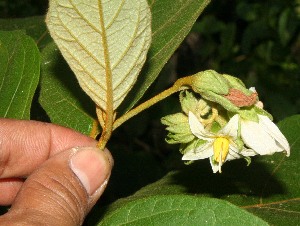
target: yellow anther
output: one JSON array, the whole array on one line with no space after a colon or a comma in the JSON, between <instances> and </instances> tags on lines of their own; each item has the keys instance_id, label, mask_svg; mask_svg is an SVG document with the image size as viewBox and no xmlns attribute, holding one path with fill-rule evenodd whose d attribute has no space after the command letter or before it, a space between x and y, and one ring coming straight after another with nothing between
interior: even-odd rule
<instances>
[{"instance_id":1,"label":"yellow anther","mask_svg":"<svg viewBox=\"0 0 300 226\"><path fill-rule=\"evenodd\" d=\"M221 162L222 164L225 160L228 154L229 150L229 140L225 137L219 137L217 138L216 138L213 144L214 156L214 160L217 162Z\"/></svg>"}]
</instances>

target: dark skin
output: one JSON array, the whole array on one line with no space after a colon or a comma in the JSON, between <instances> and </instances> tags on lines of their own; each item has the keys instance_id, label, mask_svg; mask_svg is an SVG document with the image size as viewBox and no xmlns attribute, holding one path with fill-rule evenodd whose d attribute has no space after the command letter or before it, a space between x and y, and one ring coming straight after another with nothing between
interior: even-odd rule
<instances>
[{"instance_id":1,"label":"dark skin","mask_svg":"<svg viewBox=\"0 0 300 226\"><path fill-rule=\"evenodd\" d=\"M52 124L33 121L29 121L6 119L0 119L0 205L11 205L10 211L0 217L0 225L81 225L85 217L103 193L110 175L113 163L112 157L108 151L99 151L96 147L96 141L73 130ZM85 170L79 172L86 172L82 178L73 168Z\"/></svg>"}]
</instances>

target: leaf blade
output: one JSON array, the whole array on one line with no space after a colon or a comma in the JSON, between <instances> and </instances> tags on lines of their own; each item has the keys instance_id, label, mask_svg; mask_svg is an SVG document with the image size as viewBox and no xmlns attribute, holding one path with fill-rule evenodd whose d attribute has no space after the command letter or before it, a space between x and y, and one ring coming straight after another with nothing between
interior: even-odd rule
<instances>
[{"instance_id":1,"label":"leaf blade","mask_svg":"<svg viewBox=\"0 0 300 226\"><path fill-rule=\"evenodd\" d=\"M102 221L98 224L99 226L106 225L244 225L268 225L267 223L255 216L225 201L209 198L199 198L187 195L166 195L162 196L152 196L130 201L115 205L113 210L105 214Z\"/></svg>"},{"instance_id":2,"label":"leaf blade","mask_svg":"<svg viewBox=\"0 0 300 226\"><path fill-rule=\"evenodd\" d=\"M127 0L119 1L85 1L60 0L56 1L50 1L50 5L46 21L51 34L61 50L75 74L81 87L93 100L98 106L105 110L107 107L107 103L113 96L113 109L117 108L134 83L145 60L147 51L150 44L151 33L150 22L150 12L146 0L140 1L136 0L132 1Z\"/></svg>"},{"instance_id":3,"label":"leaf blade","mask_svg":"<svg viewBox=\"0 0 300 226\"><path fill-rule=\"evenodd\" d=\"M33 97L39 81L40 63L39 59L40 57L38 49L34 41L30 37L19 31L0 31L1 53L1 61L0 63L3 70L0 74L0 98L1 104L0 113L1 117L21 119L30 119L30 110Z\"/></svg>"},{"instance_id":4,"label":"leaf blade","mask_svg":"<svg viewBox=\"0 0 300 226\"><path fill-rule=\"evenodd\" d=\"M40 94L39 98L39 102L50 118L51 122L74 129L84 134L94 137L99 131L96 124L95 105L89 97L83 92L69 67L62 57L57 47L54 43L50 43L42 51ZM65 76L61 76L62 73Z\"/></svg>"}]
</instances>

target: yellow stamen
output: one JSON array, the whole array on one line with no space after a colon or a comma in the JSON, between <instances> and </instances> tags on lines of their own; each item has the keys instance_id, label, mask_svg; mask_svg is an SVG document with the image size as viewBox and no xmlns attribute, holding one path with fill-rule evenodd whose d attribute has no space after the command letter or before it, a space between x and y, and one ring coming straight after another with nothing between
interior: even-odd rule
<instances>
[{"instance_id":1,"label":"yellow stamen","mask_svg":"<svg viewBox=\"0 0 300 226\"><path fill-rule=\"evenodd\" d=\"M216 138L213 144L214 156L214 161L215 161L219 163L223 163L225 160L228 154L229 150L229 140L225 137L219 137L217 138Z\"/></svg>"}]
</instances>

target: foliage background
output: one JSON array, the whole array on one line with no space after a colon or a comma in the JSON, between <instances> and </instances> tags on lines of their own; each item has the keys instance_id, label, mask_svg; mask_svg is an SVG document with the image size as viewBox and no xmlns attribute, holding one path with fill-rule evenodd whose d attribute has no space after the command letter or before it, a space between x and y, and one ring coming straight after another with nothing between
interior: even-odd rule
<instances>
[{"instance_id":1,"label":"foliage background","mask_svg":"<svg viewBox=\"0 0 300 226\"><path fill-rule=\"evenodd\" d=\"M202 70L213 69L221 73L227 73L241 78L248 87L255 86L267 110L271 112L277 122L287 117L300 113L300 4L298 0L283 1L279 0L266 1L244 0L221 0L211 2L195 24L192 30L167 64L156 81L147 92L144 99L151 97L160 91L170 86L176 79ZM109 145L115 159L115 166L111 181L104 197L87 220L90 224L94 221L93 214L98 212L98 208L104 212L100 206L108 205L118 199L133 194L141 188L153 182L158 181L152 187L161 187L165 184L170 184L170 178L180 178L181 174L194 176L195 172L200 172L192 184L188 181L177 179L193 192L206 194L206 196L221 198L234 192L238 193L250 187L253 193L253 198L259 192L255 184L263 181L264 176L254 173L252 182L247 183L239 177L234 178L234 170L246 163L238 161L230 166L225 165L223 178L211 174L208 163L202 161L189 167L185 166L180 159L178 147L167 145L164 140L166 133L159 120L164 115L179 111L178 98L175 94L170 98L149 109L142 114L128 121L114 133ZM48 4L47 0L20 0L16 1L0 0L0 18L13 18L26 17L45 14ZM260 168L266 174L273 159L263 158L258 158L250 169L245 170L247 175L251 177L251 170ZM48 117L39 104L36 96L32 111L32 119L49 121ZM229 197L228 200L236 204L250 205L250 203L237 201L242 197ZM273 182L280 193L283 188L275 178ZM198 182L205 182L209 185L197 189ZM167 187L166 190L171 189L175 195L179 189ZM295 130L296 135L300 133L298 126ZM140 193L147 192L147 188L138 192ZM300 184L294 184L300 189ZM209 190L210 185L215 187Z\"/></svg>"}]
</instances>

